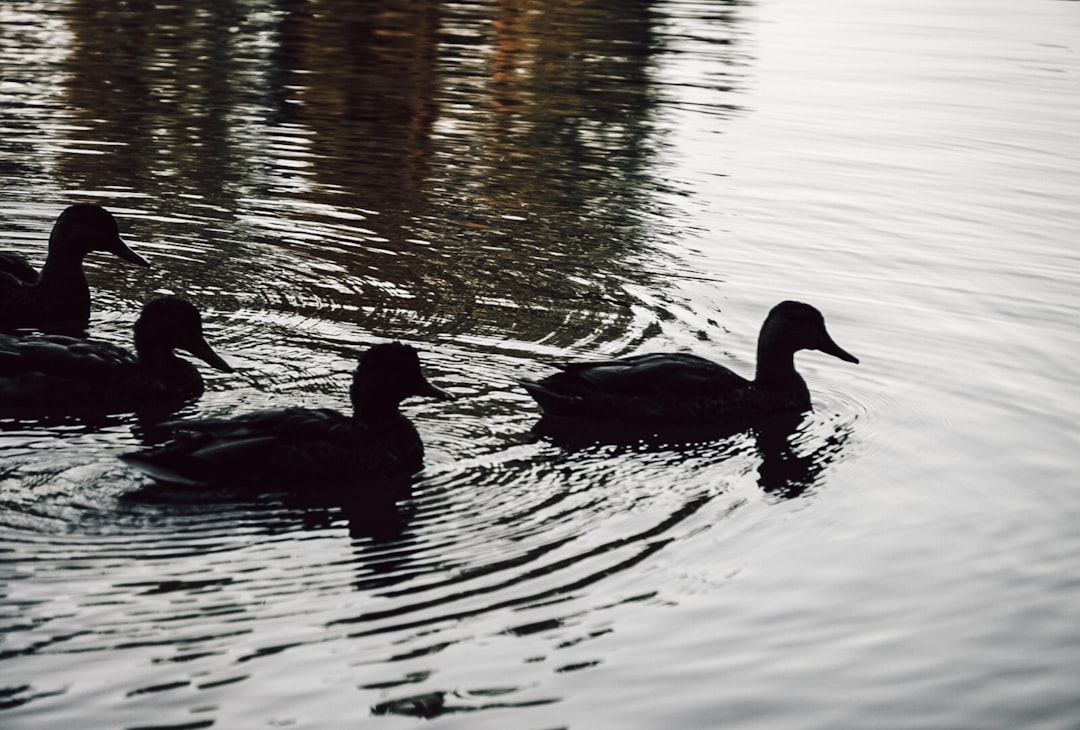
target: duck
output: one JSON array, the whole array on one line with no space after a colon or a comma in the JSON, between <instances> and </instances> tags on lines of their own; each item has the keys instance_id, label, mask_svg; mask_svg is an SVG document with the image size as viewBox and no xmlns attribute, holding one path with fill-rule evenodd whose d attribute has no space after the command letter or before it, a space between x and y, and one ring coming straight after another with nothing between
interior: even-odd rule
<instances>
[{"instance_id":1,"label":"duck","mask_svg":"<svg viewBox=\"0 0 1080 730\"><path fill-rule=\"evenodd\" d=\"M84 329L89 320L91 308L91 294L82 266L84 256L93 251L110 252L130 263L143 267L151 267L145 259L130 249L120 236L117 222L111 213L99 205L80 203L68 207L60 214L50 234L47 258L39 274L19 253L0 252L0 330L9 331L22 328L53 329L57 331Z\"/></svg>"},{"instance_id":2,"label":"duck","mask_svg":"<svg viewBox=\"0 0 1080 730\"><path fill-rule=\"evenodd\" d=\"M58 334L0 335L0 410L72 410L114 413L141 409L160 404L181 403L197 398L203 393L204 385L196 366L175 354L174 349L182 349L222 372L233 372L233 368L212 349L203 337L201 315L194 305L179 297L167 296L154 299L146 303L134 325L134 353L107 341L80 338Z\"/></svg>"},{"instance_id":3,"label":"duck","mask_svg":"<svg viewBox=\"0 0 1080 730\"><path fill-rule=\"evenodd\" d=\"M541 407L545 418L648 424L725 424L811 410L811 398L805 382L794 367L794 354L805 349L817 350L854 364L860 361L837 344L827 331L822 313L809 304L785 300L771 309L761 328L758 341L756 375L751 381L720 364L694 354L680 352L650 353L603 361L563 363L559 372L539 380L523 379L519 382Z\"/></svg>"},{"instance_id":4,"label":"duck","mask_svg":"<svg viewBox=\"0 0 1080 730\"><path fill-rule=\"evenodd\" d=\"M160 482L173 485L226 487L244 490L283 491L312 495L364 483L390 482L409 477L422 467L424 446L414 424L398 410L402 401L411 396L451 399L453 395L431 384L422 373L417 350L406 344L392 342L375 345L359 355L350 389L351 415L329 408L309 408L298 406L252 412L225 418L186 419L160 424L169 435L157 446L121 455L121 459Z\"/></svg>"}]
</instances>

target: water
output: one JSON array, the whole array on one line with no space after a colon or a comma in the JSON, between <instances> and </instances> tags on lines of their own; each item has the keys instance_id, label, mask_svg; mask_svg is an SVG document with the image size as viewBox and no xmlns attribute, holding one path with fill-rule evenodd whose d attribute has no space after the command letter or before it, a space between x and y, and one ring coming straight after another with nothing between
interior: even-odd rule
<instances>
[{"instance_id":1,"label":"water","mask_svg":"<svg viewBox=\"0 0 1080 730\"><path fill-rule=\"evenodd\" d=\"M1079 726L1076 538L1078 258L1072 243L1080 216L1080 5L1062 0L707 3L257 2L102 5L30 0L0 5L0 212L6 245L38 260L53 219L71 201L98 201L117 214L126 240L156 266L147 272L95 255L86 264L96 294L91 334L126 345L140 303L161 291L187 296L203 310L208 339L238 372L203 371L209 392L182 414L229 414L282 403L342 407L355 351L392 337L417 345L430 379L459 398L407 406L429 449L426 469L394 511L161 490L114 458L139 444L132 417L48 423L4 422L0 437L1 626L0 723L5 727L408 727L1071 728ZM793 434L752 433L681 447L565 447L529 434L537 409L515 383L560 359L686 348L751 373L756 332L769 306L788 297L815 303L858 367L811 352L798 357L816 405Z\"/></svg>"}]
</instances>

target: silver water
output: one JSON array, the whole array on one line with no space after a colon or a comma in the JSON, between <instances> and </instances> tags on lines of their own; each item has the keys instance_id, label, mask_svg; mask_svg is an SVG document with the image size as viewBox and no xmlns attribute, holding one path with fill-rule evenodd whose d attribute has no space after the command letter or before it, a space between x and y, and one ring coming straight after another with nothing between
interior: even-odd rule
<instances>
[{"instance_id":1,"label":"silver water","mask_svg":"<svg viewBox=\"0 0 1080 730\"><path fill-rule=\"evenodd\" d=\"M40 262L51 221L68 202L95 200L117 213L125 239L156 266L145 272L95 254L86 263L96 296L91 335L130 346L130 325L144 299L165 291L188 297L203 310L209 340L238 370L205 373L209 392L180 415L227 414L276 405L347 406L346 386L356 350L389 338L415 343L431 380L459 395L455 402L408 405L428 447L427 468L395 510L160 489L114 458L141 443L132 417L0 423L0 726L7 727L408 727L1071 728L1080 724L1075 668L1080 660L1077 382L1080 191L1080 5L1065 0L580 3L239 2L117 5L34 0L0 5L0 216L5 244ZM791 297L820 307L837 342L862 359L857 367L814 352L798 356L816 405L792 434L756 431L688 446L566 446L530 435L537 411L515 379L550 372L553 361L664 349L694 350L750 375L757 327L772 304Z\"/></svg>"}]
</instances>

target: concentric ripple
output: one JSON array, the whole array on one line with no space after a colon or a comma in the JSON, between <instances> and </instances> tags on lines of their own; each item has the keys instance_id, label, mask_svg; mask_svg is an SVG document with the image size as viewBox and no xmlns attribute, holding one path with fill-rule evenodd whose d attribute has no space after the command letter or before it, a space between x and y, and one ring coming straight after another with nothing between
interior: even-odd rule
<instances>
[{"instance_id":1,"label":"concentric ripple","mask_svg":"<svg viewBox=\"0 0 1080 730\"><path fill-rule=\"evenodd\" d=\"M202 312L206 339L236 370L228 374L202 367L207 392L173 416L223 416L286 405L349 409L348 386L358 351L395 338L416 346L427 377L457 399L405 404L426 445L426 466L399 501L247 494L162 488L116 458L143 445L147 425L132 415L0 420L0 635L0 710L4 727L354 727L370 717L470 720L478 713L503 727L552 725L548 717L513 714L565 703L583 677L609 672L612 636L674 601L672 584L691 586L717 551L777 514L823 492L829 474L863 446L857 429L882 405L874 395L822 378L813 415L751 430L676 443L566 444L533 433L538 409L516 381L549 373L555 361L689 348L748 373L756 327L732 326L722 267L705 269L680 253L683 239L704 229L683 210L690 185L668 174L686 118L703 111L710 132L743 112L733 98L751 60L737 13L697 7L618 7L607 2L520 8L472 1L437 3L178 4L104 8L39 0L5 14L5 91L18 84L19 103L1 102L0 128L16 154L0 162L17 185L0 193L6 245L42 263L51 224L66 204L92 199L115 213L124 239L154 266L146 271L97 252L84 261L94 295L90 336L132 347L132 324L145 300L165 293L189 298Z\"/></svg>"},{"instance_id":2,"label":"concentric ripple","mask_svg":"<svg viewBox=\"0 0 1080 730\"><path fill-rule=\"evenodd\" d=\"M589 651L590 639L605 635L612 614L661 599L668 546L697 539L768 497L791 498L814 488L823 470L844 454L853 416L817 414L774 433L754 432L672 448L650 444L564 448L530 433L536 410L514 381L518 374L540 369L527 343L488 343L486 347L429 346L420 356L430 378L460 396L450 403L418 402L407 407L428 444L428 464L407 498L393 505L241 499L226 492L203 493L157 488L115 460L116 453L139 445L133 421L71 429L11 431L5 441L6 551L0 560L12 580L5 623L6 654L34 679L5 700L9 707L92 702L97 691L86 673L86 662L107 660L132 712L148 700L184 708L196 696L258 679L253 687L288 687L294 673L308 678L302 684L348 675L372 700L373 712L424 716L558 701L526 678L535 671L573 674L603 661ZM345 408L349 343L363 338L359 331L331 323L308 329L306 319L242 314L212 316L210 329L240 366L235 376L216 381L193 412L224 414L288 402ZM519 637L528 671L504 687L470 685L465 677L431 688L433 656L444 668L456 653L499 636ZM233 331L263 332L246 343Z\"/></svg>"}]
</instances>

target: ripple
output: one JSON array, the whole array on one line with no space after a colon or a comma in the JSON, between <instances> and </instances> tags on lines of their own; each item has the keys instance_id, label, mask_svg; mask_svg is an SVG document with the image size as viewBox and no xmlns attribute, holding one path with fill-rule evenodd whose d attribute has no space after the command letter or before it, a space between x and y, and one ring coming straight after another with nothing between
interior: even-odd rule
<instances>
[{"instance_id":1,"label":"ripple","mask_svg":"<svg viewBox=\"0 0 1080 730\"><path fill-rule=\"evenodd\" d=\"M547 372L547 362L572 357L601 357L720 341L719 315L686 300L616 276L566 287L547 272L527 294L497 297L435 256L412 280L410 273L425 245L378 240L368 214L344 215L333 205L289 210L290 225L258 198L238 218L208 208L208 227L237 247L223 264L215 260L217 243L187 231L194 218L129 214L145 231L164 273L104 301L95 312L95 336L130 342L130 316L143 290L192 295L203 311L208 339L238 369L234 374L206 373L207 394L182 414L225 415L284 404L348 408L347 386L358 349L394 336L417 346L429 378L459 396L454 402L406 404L426 443L427 467L398 504L245 500L223 492L190 493L155 488L115 460L115 454L138 445L138 425L127 417L86 430L54 426L6 443L5 519L12 546L0 565L34 574L34 582L15 582L12 651L44 677L52 657L100 656L155 671L125 678L126 698L164 700L196 690L209 692L289 668L300 676L341 647L364 646L364 664L412 667L430 657L451 655L480 635L534 640L557 634L560 660L541 671L564 675L590 671L602 662L587 650L589 638L604 635L603 616L624 606L658 600L671 550L728 522L751 506L815 494L824 472L851 448L851 424L879 408L872 395L826 384L816 395L820 410L793 430L742 433L695 443L563 448L530 432L539 413L515 380ZM495 688L459 689L388 700L372 712L433 714L525 706L556 701L523 685ZM429 684L427 675L405 668L399 678L364 683L375 688ZM23 694L44 697L50 689L40 683ZM63 584L71 600L47 588ZM548 297L536 315L537 291Z\"/></svg>"},{"instance_id":2,"label":"ripple","mask_svg":"<svg viewBox=\"0 0 1080 730\"><path fill-rule=\"evenodd\" d=\"M179 415L225 415L290 404L348 409L348 377L362 348L395 337L418 347L425 372L458 399L405 404L426 443L426 467L395 502L160 488L115 458L142 443L143 425L130 416L0 421L0 630L9 683L0 690L5 725L358 726L371 714L389 722L508 726L702 726L721 713L767 727L895 725L1007 725L1070 716L1075 629L1068 627L1076 508L1066 481L1075 470L1073 303L1075 204L1068 198L1074 103L1062 84L1076 67L1063 31L1076 3L1042 3L1019 24L1010 8L877 8L861 15L857 4L616 4L398 3L392 8L334 0L239 12L229 3L111 8L38 0L4 7L2 132L3 222L13 247L41 262L50 227L64 204L91 199L116 212L123 236L154 265L143 271L96 252L85 261L95 298L91 334L127 347L141 303L165 291L191 299L203 313L208 338L237 372L203 372L208 392ZM863 360L854 368L810 352L799 356L815 410L739 431L611 444L567 443L532 432L540 412L515 380L549 374L553 362L663 350L695 351L749 375L764 308L789 296L821 305L838 340ZM976 715L952 699L969 687L988 700Z\"/></svg>"}]
</instances>

